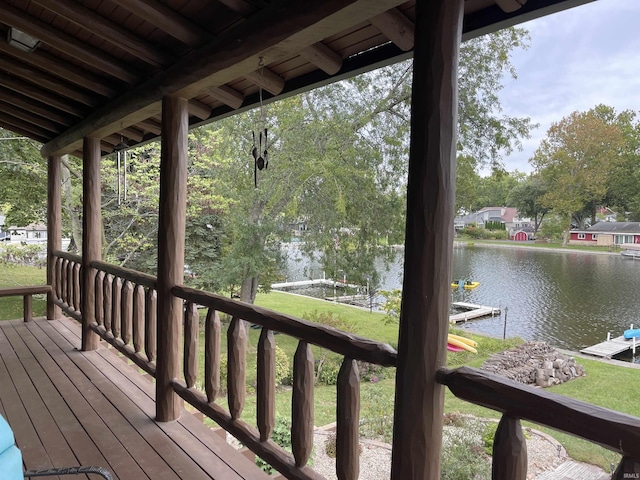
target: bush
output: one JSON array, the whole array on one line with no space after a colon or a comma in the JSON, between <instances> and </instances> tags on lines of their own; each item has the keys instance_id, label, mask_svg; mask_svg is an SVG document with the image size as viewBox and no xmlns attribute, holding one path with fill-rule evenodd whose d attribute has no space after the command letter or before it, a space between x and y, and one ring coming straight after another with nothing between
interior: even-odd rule
<instances>
[{"instance_id":1,"label":"bush","mask_svg":"<svg viewBox=\"0 0 640 480\"><path fill-rule=\"evenodd\" d=\"M441 480L489 480L491 477L491 465L482 447L470 432L471 428L469 426L455 430L450 430L445 432L445 440L443 443Z\"/></svg>"},{"instance_id":2,"label":"bush","mask_svg":"<svg viewBox=\"0 0 640 480\"><path fill-rule=\"evenodd\" d=\"M376 383L386 377L386 373L385 368L379 365L373 364L366 362L358 360L357 362L360 380L366 382Z\"/></svg>"},{"instance_id":3,"label":"bush","mask_svg":"<svg viewBox=\"0 0 640 480\"><path fill-rule=\"evenodd\" d=\"M315 362L315 376L317 384L326 385L336 385L341 363L338 359L328 358L325 357Z\"/></svg>"},{"instance_id":4,"label":"bush","mask_svg":"<svg viewBox=\"0 0 640 480\"><path fill-rule=\"evenodd\" d=\"M314 311L305 313L303 316L304 319L317 323L323 324L337 329L343 331L350 332L354 332L356 326L356 322L345 319L332 311L322 312L315 310Z\"/></svg>"},{"instance_id":5,"label":"bush","mask_svg":"<svg viewBox=\"0 0 640 480\"><path fill-rule=\"evenodd\" d=\"M493 451L493 446L496 432L498 427L498 423L494 422L489 422L486 426L483 433L482 438L484 448L486 455L492 455Z\"/></svg>"},{"instance_id":6,"label":"bush","mask_svg":"<svg viewBox=\"0 0 640 480\"><path fill-rule=\"evenodd\" d=\"M393 400L392 395L385 395L380 388L370 387L362 389L360 435L368 439L379 440L389 443L391 442L393 433Z\"/></svg>"},{"instance_id":7,"label":"bush","mask_svg":"<svg viewBox=\"0 0 640 480\"><path fill-rule=\"evenodd\" d=\"M271 437L272 440L281 447L288 452L292 453L291 436L291 419L284 417L276 417L273 431ZM275 469L269 464L259 457L256 457L256 465L260 467L265 473L270 474L275 473Z\"/></svg>"},{"instance_id":8,"label":"bush","mask_svg":"<svg viewBox=\"0 0 640 480\"><path fill-rule=\"evenodd\" d=\"M282 385L287 385L291 383L292 372L289 358L285 351L278 346L276 346L275 353L275 379L276 387Z\"/></svg>"}]
</instances>

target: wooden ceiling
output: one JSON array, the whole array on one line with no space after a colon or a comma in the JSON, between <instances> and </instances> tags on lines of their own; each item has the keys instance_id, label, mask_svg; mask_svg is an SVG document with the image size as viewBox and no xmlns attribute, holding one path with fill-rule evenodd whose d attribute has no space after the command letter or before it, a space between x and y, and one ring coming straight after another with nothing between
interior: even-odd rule
<instances>
[{"instance_id":1,"label":"wooden ceiling","mask_svg":"<svg viewBox=\"0 0 640 480\"><path fill-rule=\"evenodd\" d=\"M260 86L266 99L280 98L409 57L413 48L414 11L415 1L383 0L0 0L0 127L44 143L43 155L70 153L80 156L83 136L101 137L103 153L108 154L121 140L131 146L158 137L161 129L161 98L172 93L189 99L190 124L195 126L256 106ZM466 0L464 35L468 38L588 1L577 0ZM8 43L10 30L19 30L39 40L36 49L28 53Z\"/></svg>"}]
</instances>

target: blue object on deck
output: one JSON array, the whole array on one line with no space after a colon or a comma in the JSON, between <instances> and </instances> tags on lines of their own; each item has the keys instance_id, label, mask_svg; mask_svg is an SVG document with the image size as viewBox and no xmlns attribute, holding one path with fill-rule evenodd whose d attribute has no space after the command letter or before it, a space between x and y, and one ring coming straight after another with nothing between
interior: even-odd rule
<instances>
[{"instance_id":1,"label":"blue object on deck","mask_svg":"<svg viewBox=\"0 0 640 480\"><path fill-rule=\"evenodd\" d=\"M3 480L23 480L22 459L20 451L16 446L12 430L4 418L0 414L0 478Z\"/></svg>"},{"instance_id":2,"label":"blue object on deck","mask_svg":"<svg viewBox=\"0 0 640 480\"><path fill-rule=\"evenodd\" d=\"M640 329L629 329L624 332L624 339L640 338Z\"/></svg>"}]
</instances>

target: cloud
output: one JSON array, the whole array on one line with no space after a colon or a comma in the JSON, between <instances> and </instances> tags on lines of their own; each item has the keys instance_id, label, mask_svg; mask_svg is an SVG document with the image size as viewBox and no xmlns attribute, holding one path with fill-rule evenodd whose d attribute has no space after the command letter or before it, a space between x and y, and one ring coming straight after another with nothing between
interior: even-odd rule
<instances>
[{"instance_id":1,"label":"cloud","mask_svg":"<svg viewBox=\"0 0 640 480\"><path fill-rule=\"evenodd\" d=\"M505 86L500 95L504 113L511 116L530 117L533 123L537 123L541 126L532 132L532 138L523 142L524 152L516 152L503 160L508 170L532 171L527 161L531 157L550 126L572 112L588 110L598 104L613 106L618 111L629 109L640 112L640 37L637 33L637 20L640 16L640 2L636 0L601 0L523 24L532 37L530 49L514 52L512 61L518 73L518 80L505 79Z\"/></svg>"}]
</instances>

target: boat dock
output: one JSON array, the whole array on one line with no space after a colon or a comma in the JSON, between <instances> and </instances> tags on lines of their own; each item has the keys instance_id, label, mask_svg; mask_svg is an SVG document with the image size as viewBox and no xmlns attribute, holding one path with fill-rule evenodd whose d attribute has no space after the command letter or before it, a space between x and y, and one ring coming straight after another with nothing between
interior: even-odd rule
<instances>
[{"instance_id":1,"label":"boat dock","mask_svg":"<svg viewBox=\"0 0 640 480\"><path fill-rule=\"evenodd\" d=\"M452 302L452 306L458 309L465 310L462 312L457 314L451 315L449 319L450 323L461 323L471 319L489 316L499 315L501 312L499 308L488 306L479 305L463 302Z\"/></svg>"},{"instance_id":2,"label":"boat dock","mask_svg":"<svg viewBox=\"0 0 640 480\"><path fill-rule=\"evenodd\" d=\"M271 288L276 289L299 288L317 286L322 286L342 288L362 288L361 285L352 284L344 282L339 280L335 281L330 279L314 279L308 280L286 282L274 283L271 286Z\"/></svg>"},{"instance_id":3,"label":"boat dock","mask_svg":"<svg viewBox=\"0 0 640 480\"><path fill-rule=\"evenodd\" d=\"M579 351L582 353L595 356L609 358L619 354L628 350L632 350L634 354L637 347L640 347L640 343L635 339L625 339L623 335L615 338L610 338L606 341L594 345L581 350Z\"/></svg>"}]
</instances>

